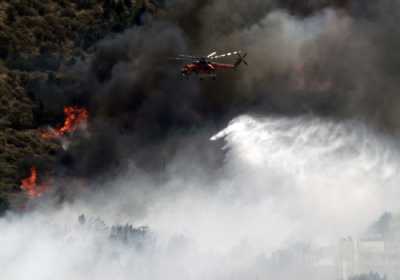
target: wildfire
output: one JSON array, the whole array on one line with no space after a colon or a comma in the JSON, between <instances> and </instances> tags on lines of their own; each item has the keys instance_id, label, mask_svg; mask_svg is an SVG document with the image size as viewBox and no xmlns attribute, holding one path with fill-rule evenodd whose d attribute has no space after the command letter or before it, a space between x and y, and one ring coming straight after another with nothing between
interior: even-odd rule
<instances>
[{"instance_id":1,"label":"wildfire","mask_svg":"<svg viewBox=\"0 0 400 280\"><path fill-rule=\"evenodd\" d=\"M69 106L64 108L64 112L65 118L63 126L55 129L44 132L41 134L42 138L47 139L52 139L60 137L66 134L66 133L70 133L76 130L83 125L86 124L89 115L88 112L85 108L81 108L73 106Z\"/></svg>"},{"instance_id":2,"label":"wildfire","mask_svg":"<svg viewBox=\"0 0 400 280\"><path fill-rule=\"evenodd\" d=\"M30 171L30 176L26 178L21 181L21 189L23 189L27 194L30 198L35 198L41 196L47 189L47 185L43 184L38 185L37 181L38 181L37 169L33 166Z\"/></svg>"}]
</instances>

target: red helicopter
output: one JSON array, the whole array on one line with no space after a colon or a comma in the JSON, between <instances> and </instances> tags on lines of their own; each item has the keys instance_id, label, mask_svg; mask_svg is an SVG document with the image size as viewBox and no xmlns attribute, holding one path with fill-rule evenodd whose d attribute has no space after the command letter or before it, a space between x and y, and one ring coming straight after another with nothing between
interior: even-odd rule
<instances>
[{"instance_id":1,"label":"red helicopter","mask_svg":"<svg viewBox=\"0 0 400 280\"><path fill-rule=\"evenodd\" d=\"M182 76L188 78L193 73L198 75L201 81L204 78L209 78L216 79L216 71L226 69L235 69L243 62L246 66L248 63L244 60L248 53L240 54L243 52L239 51L229 52L224 54L218 55L215 51L206 56L179 55L178 57L173 58L174 60L187 61L192 61L186 64L181 68L181 72ZM233 64L219 63L213 61L227 57L231 56L233 55L237 55L237 61Z\"/></svg>"}]
</instances>

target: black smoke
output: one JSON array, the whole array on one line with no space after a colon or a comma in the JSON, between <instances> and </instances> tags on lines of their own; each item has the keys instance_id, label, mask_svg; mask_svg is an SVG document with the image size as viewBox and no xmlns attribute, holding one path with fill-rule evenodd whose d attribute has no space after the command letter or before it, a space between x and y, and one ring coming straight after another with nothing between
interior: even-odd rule
<instances>
[{"instance_id":1,"label":"black smoke","mask_svg":"<svg viewBox=\"0 0 400 280\"><path fill-rule=\"evenodd\" d=\"M68 176L97 177L123 169L129 161L149 171L159 170L184 146L196 147L189 158L200 158L210 170L214 170L223 156L219 145L210 146L207 140L209 136L232 117L243 112L289 115L314 114L337 119L362 119L385 131L397 132L400 125L397 107L400 101L398 96L400 60L398 53L400 42L400 33L397 29L397 21L400 11L400 4L392 0L387 0L371 3L364 1L266 1L256 0L186 1L166 1L164 13L141 27L135 27L102 40L95 47L95 52L79 71L79 83L63 88L60 100L48 102L48 94L39 94L45 111L56 103L74 103L88 107L90 114L90 137L74 142L61 157L62 166ZM215 50L219 51L242 50L247 52L250 66L219 74L217 81L182 80L179 74L180 65L167 59L180 53L205 54ZM195 141L187 141L190 135L197 135Z\"/></svg>"}]
</instances>

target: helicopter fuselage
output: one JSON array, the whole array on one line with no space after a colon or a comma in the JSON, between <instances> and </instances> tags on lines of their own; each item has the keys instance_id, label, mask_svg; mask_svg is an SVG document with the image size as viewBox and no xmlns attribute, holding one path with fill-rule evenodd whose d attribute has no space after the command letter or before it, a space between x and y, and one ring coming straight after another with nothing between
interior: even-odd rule
<instances>
[{"instance_id":1,"label":"helicopter fuselage","mask_svg":"<svg viewBox=\"0 0 400 280\"><path fill-rule=\"evenodd\" d=\"M218 70L235 69L243 62L246 66L247 64L245 58L247 54L245 53L241 56L241 51L237 51L229 52L218 56L216 50L207 56L198 56L186 55L182 54L177 57L171 59L182 61L191 61L182 66L181 71L182 76L187 78L193 74L195 74L202 79L208 77L216 78L216 73ZM236 54L237 58L235 63L231 64L223 63L218 63L214 60L228 57Z\"/></svg>"},{"instance_id":2,"label":"helicopter fuselage","mask_svg":"<svg viewBox=\"0 0 400 280\"><path fill-rule=\"evenodd\" d=\"M196 74L200 76L198 77L215 77L216 75L216 71L222 69L232 69L236 68L235 64L229 64L215 63L206 61L202 61L201 60L190 63L184 65L181 70L181 74L186 77L191 75L192 74Z\"/></svg>"}]
</instances>

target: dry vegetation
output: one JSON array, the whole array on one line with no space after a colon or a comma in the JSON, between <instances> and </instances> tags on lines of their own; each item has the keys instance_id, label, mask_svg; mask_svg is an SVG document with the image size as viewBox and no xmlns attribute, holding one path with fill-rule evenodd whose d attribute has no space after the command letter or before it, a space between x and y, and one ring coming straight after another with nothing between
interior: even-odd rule
<instances>
[{"instance_id":1,"label":"dry vegetation","mask_svg":"<svg viewBox=\"0 0 400 280\"><path fill-rule=\"evenodd\" d=\"M29 162L39 158L50 163L59 149L58 144L40 139L38 128L43 125L37 115L39 104L34 99L28 89L33 82L46 81L52 75L61 77L60 68L74 58L82 56L94 43L112 31L118 23L112 18L104 18L103 1L89 0L14 0L14 1L0 1L0 215L7 207L20 207L23 200L19 184L21 179L26 176L29 169Z\"/></svg>"}]
</instances>

